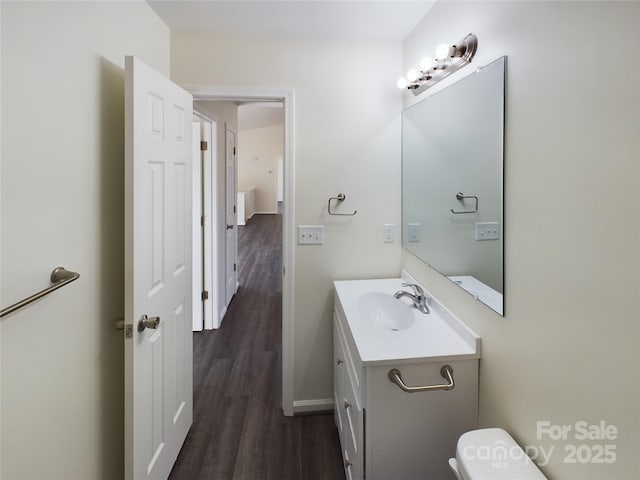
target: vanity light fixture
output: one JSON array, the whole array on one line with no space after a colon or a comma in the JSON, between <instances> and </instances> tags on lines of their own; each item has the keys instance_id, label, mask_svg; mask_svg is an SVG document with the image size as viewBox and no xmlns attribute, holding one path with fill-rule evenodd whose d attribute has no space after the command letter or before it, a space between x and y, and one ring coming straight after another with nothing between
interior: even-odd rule
<instances>
[{"instance_id":1,"label":"vanity light fixture","mask_svg":"<svg viewBox=\"0 0 640 480\"><path fill-rule=\"evenodd\" d=\"M398 88L402 89L407 88L416 96L448 76L471 62L477 50L477 37L473 34L468 34L465 38L456 44L450 46L445 44L439 46L436 50L434 60L430 57L425 57L420 60L419 69L410 69L405 76L400 78L397 83Z\"/></svg>"}]
</instances>

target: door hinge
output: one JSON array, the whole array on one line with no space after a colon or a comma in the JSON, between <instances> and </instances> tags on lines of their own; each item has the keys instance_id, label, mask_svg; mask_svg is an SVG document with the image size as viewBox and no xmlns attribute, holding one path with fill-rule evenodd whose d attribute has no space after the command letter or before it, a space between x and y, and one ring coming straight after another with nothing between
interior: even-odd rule
<instances>
[{"instance_id":1,"label":"door hinge","mask_svg":"<svg viewBox=\"0 0 640 480\"><path fill-rule=\"evenodd\" d=\"M133 337L133 333L132 324L125 324L125 320L123 316L116 321L115 326L116 330L124 330L125 339L126 338L131 338Z\"/></svg>"},{"instance_id":2,"label":"door hinge","mask_svg":"<svg viewBox=\"0 0 640 480\"><path fill-rule=\"evenodd\" d=\"M236 211L236 205L234 205L233 208L233 212L235 215Z\"/></svg>"},{"instance_id":3,"label":"door hinge","mask_svg":"<svg viewBox=\"0 0 640 480\"><path fill-rule=\"evenodd\" d=\"M233 154L236 155L236 147L234 146L233 150Z\"/></svg>"},{"instance_id":4,"label":"door hinge","mask_svg":"<svg viewBox=\"0 0 640 480\"><path fill-rule=\"evenodd\" d=\"M234 272L238 271L237 270L237 266L235 262L234 264Z\"/></svg>"},{"instance_id":5,"label":"door hinge","mask_svg":"<svg viewBox=\"0 0 640 480\"><path fill-rule=\"evenodd\" d=\"M207 217L205 216L201 216L201 226L205 226L207 223Z\"/></svg>"},{"instance_id":6,"label":"door hinge","mask_svg":"<svg viewBox=\"0 0 640 480\"><path fill-rule=\"evenodd\" d=\"M205 291L202 292L201 297L202 301L208 300L209 296L209 292L205 290Z\"/></svg>"},{"instance_id":7,"label":"door hinge","mask_svg":"<svg viewBox=\"0 0 640 480\"><path fill-rule=\"evenodd\" d=\"M133 336L133 325L131 324L125 324L124 328L125 338L132 338Z\"/></svg>"},{"instance_id":8,"label":"door hinge","mask_svg":"<svg viewBox=\"0 0 640 480\"><path fill-rule=\"evenodd\" d=\"M200 149L201 151L205 151L208 150L208 143L205 141L201 141L200 144Z\"/></svg>"}]
</instances>

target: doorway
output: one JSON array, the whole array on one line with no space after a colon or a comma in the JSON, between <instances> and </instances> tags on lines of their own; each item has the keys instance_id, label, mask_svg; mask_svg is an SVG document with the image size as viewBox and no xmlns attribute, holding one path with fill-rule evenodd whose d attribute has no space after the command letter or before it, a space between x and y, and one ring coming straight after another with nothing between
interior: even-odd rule
<instances>
[{"instance_id":1,"label":"doorway","mask_svg":"<svg viewBox=\"0 0 640 480\"><path fill-rule=\"evenodd\" d=\"M248 102L238 105L238 225L245 225L255 214L276 215L280 212L278 206L283 204L283 139L284 135L283 110L282 102Z\"/></svg>"},{"instance_id":2,"label":"doorway","mask_svg":"<svg viewBox=\"0 0 640 480\"><path fill-rule=\"evenodd\" d=\"M281 102L283 106L283 129L284 133L283 150L283 181L282 236L282 392L282 410L287 417L293 415L293 393L294 389L293 362L294 343L293 332L293 288L294 282L293 259L293 250L295 239L293 222L294 216L295 195L294 186L294 170L293 105L294 97L292 89L284 89L221 88L217 87L190 88L197 109L205 102L228 102L236 104L250 102ZM219 228L224 227L226 232L226 217L218 218Z\"/></svg>"}]
</instances>

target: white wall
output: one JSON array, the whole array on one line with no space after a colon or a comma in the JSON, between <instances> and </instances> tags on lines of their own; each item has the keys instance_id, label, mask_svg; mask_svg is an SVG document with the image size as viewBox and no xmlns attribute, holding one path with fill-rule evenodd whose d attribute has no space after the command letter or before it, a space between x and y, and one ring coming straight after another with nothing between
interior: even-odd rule
<instances>
[{"instance_id":1,"label":"white wall","mask_svg":"<svg viewBox=\"0 0 640 480\"><path fill-rule=\"evenodd\" d=\"M294 337L294 397L297 401L331 399L332 383L331 354L332 348L332 280L337 279L398 275L400 264L400 245L382 243L382 224L400 222L400 131L401 97L395 85L397 75L401 68L401 43L377 43L335 42L264 37L256 38L198 33L172 32L172 80L186 86L222 86L295 88L295 224L325 224L325 246L295 246ZM329 217L326 212L328 198L342 192L348 196L341 210L358 209L356 217Z\"/></svg>"},{"instance_id":2,"label":"white wall","mask_svg":"<svg viewBox=\"0 0 640 480\"><path fill-rule=\"evenodd\" d=\"M240 131L238 137L238 179L239 191L255 187L255 213L276 213L277 162L283 155L283 139L284 132L282 123L280 125L244 130Z\"/></svg>"},{"instance_id":3,"label":"white wall","mask_svg":"<svg viewBox=\"0 0 640 480\"><path fill-rule=\"evenodd\" d=\"M59 264L81 273L80 279L35 304L1 320L1 401L2 479L63 479L123 478L123 334L114 330L114 321L123 315L124 55L133 54L164 74L169 75L169 31L144 2L2 2L2 68L1 301L4 306L47 286L50 271Z\"/></svg>"},{"instance_id":4,"label":"white wall","mask_svg":"<svg viewBox=\"0 0 640 480\"><path fill-rule=\"evenodd\" d=\"M454 42L471 32L478 35L479 47L474 64L484 64L504 54L508 54L505 169L505 319L478 303L406 252L402 264L433 291L482 337L483 351L480 374L480 425L508 428L521 444L555 449L548 466L543 469L550 479L639 479L640 384L638 380L640 321L637 302L640 282L640 127L640 68L634 59L640 40L640 2L439 2L404 43L405 70L443 42ZM581 420L596 424L602 420L619 428L617 440L581 442L570 433L568 439L555 442L537 435L536 421L572 425ZM565 462L567 444L614 444L617 458L614 464L573 464ZM414 101L410 94L405 97L406 105Z\"/></svg>"}]
</instances>

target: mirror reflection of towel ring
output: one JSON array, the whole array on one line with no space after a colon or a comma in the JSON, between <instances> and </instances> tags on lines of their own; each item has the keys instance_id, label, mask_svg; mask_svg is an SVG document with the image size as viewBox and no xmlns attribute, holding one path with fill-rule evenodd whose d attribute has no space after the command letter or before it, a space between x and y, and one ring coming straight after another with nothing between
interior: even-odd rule
<instances>
[{"instance_id":1,"label":"mirror reflection of towel ring","mask_svg":"<svg viewBox=\"0 0 640 480\"><path fill-rule=\"evenodd\" d=\"M340 202L344 201L346 197L344 193L340 193L335 197L330 197L328 201L328 207L327 207L329 215L340 216L353 216L357 214L357 210L354 210L353 213L336 213L331 210L331 201L336 199L339 203Z\"/></svg>"},{"instance_id":2,"label":"mirror reflection of towel ring","mask_svg":"<svg viewBox=\"0 0 640 480\"><path fill-rule=\"evenodd\" d=\"M454 214L466 214L477 213L478 209L478 197L476 196L465 196L462 192L458 192L456 195L456 199L462 202L465 199L474 199L475 201L475 205L473 210L465 211L454 211L453 209L449 210Z\"/></svg>"}]
</instances>

